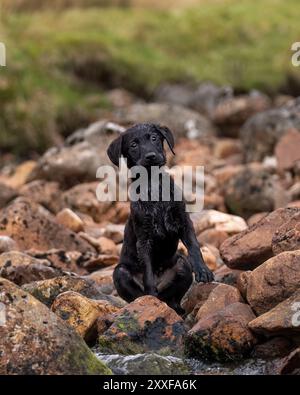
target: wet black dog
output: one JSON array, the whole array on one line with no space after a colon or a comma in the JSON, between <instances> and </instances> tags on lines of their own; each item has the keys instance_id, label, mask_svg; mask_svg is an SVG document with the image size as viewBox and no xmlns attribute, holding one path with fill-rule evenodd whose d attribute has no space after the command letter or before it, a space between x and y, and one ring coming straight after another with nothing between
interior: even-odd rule
<instances>
[{"instance_id":1,"label":"wet black dog","mask_svg":"<svg viewBox=\"0 0 300 395\"><path fill-rule=\"evenodd\" d=\"M114 272L114 283L118 293L122 298L129 302L143 295L153 295L164 301L179 313L183 313L179 303L193 281L193 271L197 282L209 282L213 280L213 275L204 262L191 220L185 209L185 201L174 201L174 182L171 177L171 201L163 201L161 193L161 178L159 184L153 185L149 182L149 197L153 188L159 188L160 201L131 201L131 212L126 225L123 245L119 263ZM145 167L150 174L151 166L163 166L166 162L166 157L163 145L164 139L173 153L174 141L173 135L169 129L155 124L139 124L130 128L110 144L107 152L110 159L117 166L121 156L126 157L128 169L137 165ZM188 258L178 253L177 249L179 240L182 240L188 251Z\"/></svg>"}]
</instances>

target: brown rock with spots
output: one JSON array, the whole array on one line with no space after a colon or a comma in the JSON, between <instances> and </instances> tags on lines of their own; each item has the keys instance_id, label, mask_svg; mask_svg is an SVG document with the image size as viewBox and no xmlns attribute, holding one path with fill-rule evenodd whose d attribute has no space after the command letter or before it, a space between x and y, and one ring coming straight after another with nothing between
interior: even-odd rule
<instances>
[{"instance_id":1,"label":"brown rock with spots","mask_svg":"<svg viewBox=\"0 0 300 395\"><path fill-rule=\"evenodd\" d=\"M117 301L117 299L115 299L102 293L99 288L92 280L75 276L66 275L47 280L31 282L30 284L26 284L22 286L22 289L31 294L36 298L49 307L51 306L57 296L64 292L69 291L73 291L78 293L91 299L111 301L113 303Z\"/></svg>"},{"instance_id":2,"label":"brown rock with spots","mask_svg":"<svg viewBox=\"0 0 300 395\"><path fill-rule=\"evenodd\" d=\"M62 192L57 182L50 182L43 180L36 180L22 186L19 191L20 195L28 199L32 202L34 202L43 206L53 213L57 213L62 207L61 196Z\"/></svg>"},{"instance_id":3,"label":"brown rock with spots","mask_svg":"<svg viewBox=\"0 0 300 395\"><path fill-rule=\"evenodd\" d=\"M224 284L218 284L210 293L206 301L202 305L199 309L196 316L196 322L208 316L213 314L229 305L234 303L243 302L241 295L237 288Z\"/></svg>"},{"instance_id":4,"label":"brown rock with spots","mask_svg":"<svg viewBox=\"0 0 300 395\"><path fill-rule=\"evenodd\" d=\"M299 289L291 295L289 298L278 304L272 309L261 315L249 323L250 329L259 334L263 334L269 336L280 335L284 335L288 337L300 333L300 289Z\"/></svg>"},{"instance_id":5,"label":"brown rock with spots","mask_svg":"<svg viewBox=\"0 0 300 395\"><path fill-rule=\"evenodd\" d=\"M300 212L298 208L279 208L262 219L257 223L249 227L248 229L237 234L228 239L221 245L220 250L221 256L227 266L233 269L250 270L255 268L268 259L273 256L272 245L272 238L277 229L292 218L296 214Z\"/></svg>"},{"instance_id":6,"label":"brown rock with spots","mask_svg":"<svg viewBox=\"0 0 300 395\"><path fill-rule=\"evenodd\" d=\"M79 184L66 191L62 195L62 199L64 207L67 207L77 212L80 212L84 214L87 214L92 217L95 222L101 222L104 216L108 209L112 206L112 202L102 202L97 199L96 192L99 182L92 182L90 183L85 183Z\"/></svg>"},{"instance_id":7,"label":"brown rock with spots","mask_svg":"<svg viewBox=\"0 0 300 395\"><path fill-rule=\"evenodd\" d=\"M185 339L185 351L187 355L196 358L221 361L226 361L239 360L245 357L252 349L256 341L254 336L248 328L248 323L254 319L255 317L251 309L248 305L241 303L233 303L197 322L195 326L189 331Z\"/></svg>"},{"instance_id":8,"label":"brown rock with spots","mask_svg":"<svg viewBox=\"0 0 300 395\"><path fill-rule=\"evenodd\" d=\"M256 313L256 314L260 315L268 311L284 300L290 297L293 293L299 289L300 279L300 251L296 251L284 252L270 259L250 273L250 274L247 278L247 291L246 296L248 302Z\"/></svg>"},{"instance_id":9,"label":"brown rock with spots","mask_svg":"<svg viewBox=\"0 0 300 395\"><path fill-rule=\"evenodd\" d=\"M0 278L0 301L5 307L5 321L0 327L0 374L11 375L66 375L111 374L110 370L94 356L80 336L45 306L32 296L7 280Z\"/></svg>"},{"instance_id":10,"label":"brown rock with spots","mask_svg":"<svg viewBox=\"0 0 300 395\"><path fill-rule=\"evenodd\" d=\"M98 301L87 298L76 292L68 291L57 296L52 305L51 310L75 329L76 332L88 342L95 340L97 335L96 322L98 318L119 311L119 308L112 305L108 302L104 301Z\"/></svg>"},{"instance_id":11,"label":"brown rock with spots","mask_svg":"<svg viewBox=\"0 0 300 395\"><path fill-rule=\"evenodd\" d=\"M80 238L73 232L56 222L54 217L44 208L23 198L16 200L0 212L0 235L5 235L10 237L17 242L20 249L25 250L33 248L41 251L45 251L54 248L67 250L84 252L88 251L95 252L92 246Z\"/></svg>"},{"instance_id":12,"label":"brown rock with spots","mask_svg":"<svg viewBox=\"0 0 300 395\"><path fill-rule=\"evenodd\" d=\"M23 253L14 251L15 252L10 252L0 255L0 277L7 279L20 286L21 285L35 281L43 280L53 278L59 276L63 274L61 270L51 267L50 261L44 260L39 260L32 257Z\"/></svg>"},{"instance_id":13,"label":"brown rock with spots","mask_svg":"<svg viewBox=\"0 0 300 395\"><path fill-rule=\"evenodd\" d=\"M147 295L140 297L133 302L123 308L116 314L112 325L103 334L99 336L99 347L102 352L110 353L133 354L143 353L148 351L180 354L183 336L185 332L184 324L182 318L172 309L167 304L152 296Z\"/></svg>"}]
</instances>

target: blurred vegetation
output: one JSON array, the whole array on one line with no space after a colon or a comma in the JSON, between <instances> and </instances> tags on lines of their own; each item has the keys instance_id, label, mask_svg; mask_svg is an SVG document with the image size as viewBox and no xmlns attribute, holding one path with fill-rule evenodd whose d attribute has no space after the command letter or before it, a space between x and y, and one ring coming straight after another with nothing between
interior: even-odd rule
<instances>
[{"instance_id":1,"label":"blurred vegetation","mask_svg":"<svg viewBox=\"0 0 300 395\"><path fill-rule=\"evenodd\" d=\"M299 14L300 9L298 0L242 0L212 0L189 1L194 7L187 7L185 2L177 0L171 9L159 9L159 1L112 1L121 7L108 7L113 2L97 0L43 0L2 0L0 39L7 45L7 68L0 68L0 147L4 150L13 150L19 154L28 154L28 149L42 151L57 140L58 133L66 134L96 118L100 109L109 107L105 95L105 88L123 87L141 96L148 97L161 82L169 81L197 82L209 79L219 84L229 84L240 90L256 88L276 93L285 83L288 76L293 76L293 81L297 81L299 70L291 66L291 44L300 38Z\"/></svg>"}]
</instances>

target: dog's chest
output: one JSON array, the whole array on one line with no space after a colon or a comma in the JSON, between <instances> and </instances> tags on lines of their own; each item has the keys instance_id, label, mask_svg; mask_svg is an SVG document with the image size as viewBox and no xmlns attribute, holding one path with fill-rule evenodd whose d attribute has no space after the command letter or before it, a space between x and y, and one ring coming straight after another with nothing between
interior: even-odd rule
<instances>
[{"instance_id":1,"label":"dog's chest","mask_svg":"<svg viewBox=\"0 0 300 395\"><path fill-rule=\"evenodd\" d=\"M180 225L180 219L176 209L176 207L170 205L169 202L145 202L139 209L139 218L144 232L147 234L149 238L153 238L164 239L179 233Z\"/></svg>"}]
</instances>

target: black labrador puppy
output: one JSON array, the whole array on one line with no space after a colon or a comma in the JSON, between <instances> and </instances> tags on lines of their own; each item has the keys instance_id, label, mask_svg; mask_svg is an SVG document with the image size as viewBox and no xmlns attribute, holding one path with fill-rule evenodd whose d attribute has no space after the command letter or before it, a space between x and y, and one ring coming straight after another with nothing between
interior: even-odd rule
<instances>
[{"instance_id":1,"label":"black labrador puppy","mask_svg":"<svg viewBox=\"0 0 300 395\"><path fill-rule=\"evenodd\" d=\"M131 212L126 224L123 244L119 264L115 269L113 277L115 286L119 295L129 303L142 295L153 295L164 301L179 313L183 313L179 303L193 281L193 271L197 282L209 282L213 280L213 274L205 265L189 214L185 211L185 201L174 201L174 181L170 176L170 201L163 201L161 191L161 181L153 185L149 181L149 198L153 188L159 188L159 201L131 201ZM126 157L128 169L136 165L145 167L150 174L151 166L163 166L166 162L166 157L163 145L164 139L173 153L174 141L173 135L169 129L156 124L138 124L128 129L110 144L107 153L111 161L118 166L120 157ZM188 251L188 258L177 252L179 239L183 242Z\"/></svg>"}]
</instances>

